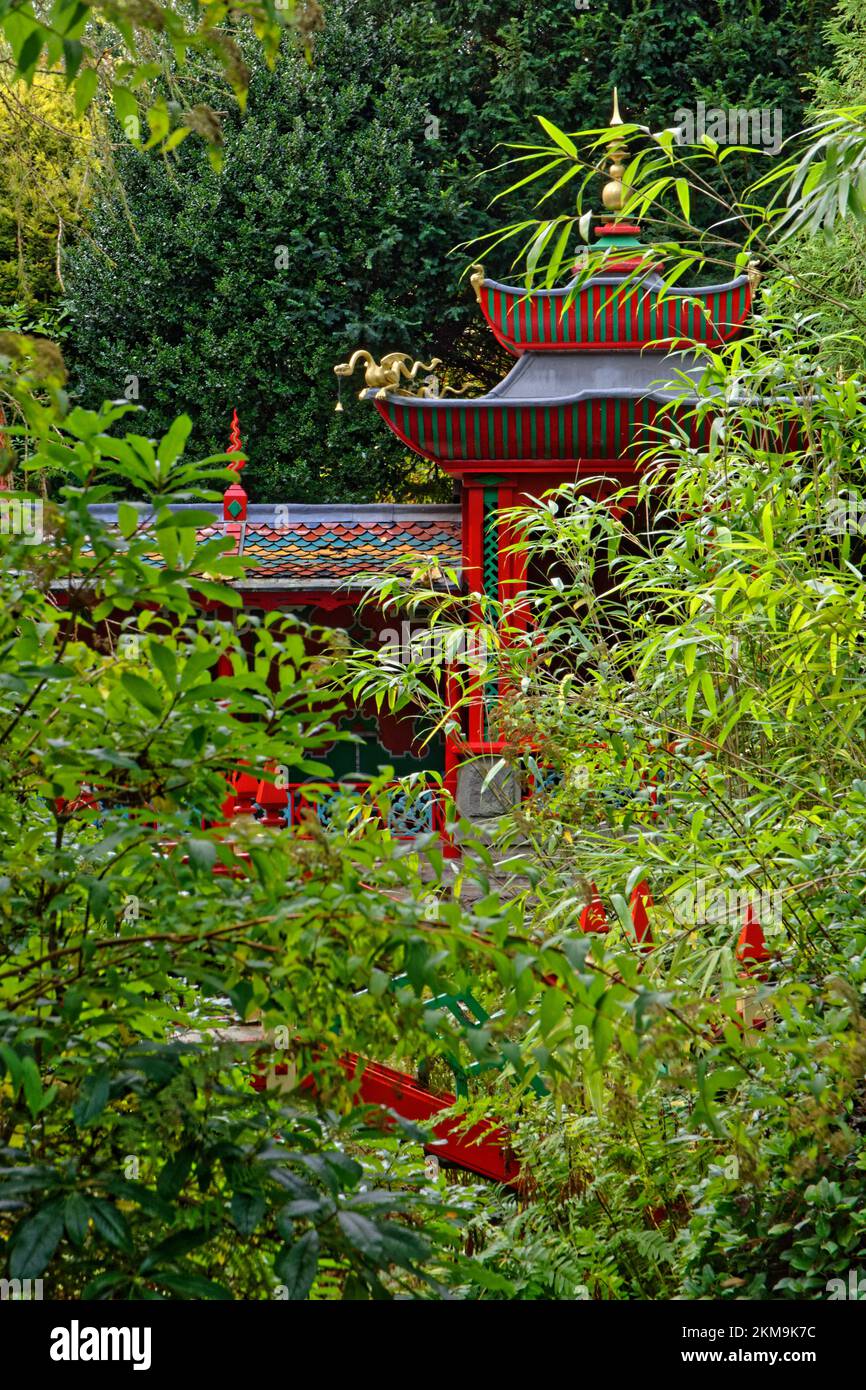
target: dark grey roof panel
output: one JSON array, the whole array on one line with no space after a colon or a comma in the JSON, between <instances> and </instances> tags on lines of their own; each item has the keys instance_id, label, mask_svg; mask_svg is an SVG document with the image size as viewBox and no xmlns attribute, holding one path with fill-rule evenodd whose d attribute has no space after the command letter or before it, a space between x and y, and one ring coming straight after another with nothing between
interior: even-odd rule
<instances>
[{"instance_id":1,"label":"dark grey roof panel","mask_svg":"<svg viewBox=\"0 0 866 1390\"><path fill-rule=\"evenodd\" d=\"M519 359L506 377L483 398L533 402L568 399L580 395L602 395L610 397L651 393L668 397L682 395L687 385L682 379L685 374L696 388L704 370L703 360L691 350L660 353L620 350L614 353L604 349L596 351L554 352L527 352Z\"/></svg>"}]
</instances>

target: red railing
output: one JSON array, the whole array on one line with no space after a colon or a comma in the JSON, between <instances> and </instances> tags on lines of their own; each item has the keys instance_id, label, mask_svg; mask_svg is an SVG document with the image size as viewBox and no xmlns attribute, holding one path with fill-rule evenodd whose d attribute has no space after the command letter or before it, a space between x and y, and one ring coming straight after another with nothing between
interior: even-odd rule
<instances>
[{"instance_id":1,"label":"red railing","mask_svg":"<svg viewBox=\"0 0 866 1390\"><path fill-rule=\"evenodd\" d=\"M245 772L230 778L231 791L223 805L224 814L231 820L248 815L257 818L260 823L278 828L309 825L315 821L324 828L337 821L348 828L353 822L372 819L402 840L411 840L425 834L446 835L445 799L442 787L432 782L409 789L399 782L381 785L362 778L298 782L281 785L279 779L265 780Z\"/></svg>"}]
</instances>

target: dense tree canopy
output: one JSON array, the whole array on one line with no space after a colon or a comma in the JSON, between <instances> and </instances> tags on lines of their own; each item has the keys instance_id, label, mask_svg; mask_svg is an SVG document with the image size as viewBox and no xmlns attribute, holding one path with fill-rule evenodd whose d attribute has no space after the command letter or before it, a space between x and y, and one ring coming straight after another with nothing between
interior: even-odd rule
<instances>
[{"instance_id":1,"label":"dense tree canopy","mask_svg":"<svg viewBox=\"0 0 866 1390\"><path fill-rule=\"evenodd\" d=\"M88 399L119 396L133 375L149 429L174 416L181 398L187 401L198 441L223 442L231 409L237 406L252 456L246 483L255 499L336 500L405 491L406 462L366 413L336 415L335 363L363 341L377 353L408 344L430 352L440 317L460 318L455 295L457 272L444 256L460 218L455 195L444 190L433 143L424 141L425 109L419 96L407 93L395 65L395 49L406 51L406 19L382 20L351 4L332 16L315 66L289 50L273 73L260 67L253 78L248 119L227 122L222 174L205 169L194 147L184 147L169 168L134 149L117 153L125 200L108 184L94 218L93 241L84 242L69 267L69 307L76 324L75 352L81 390Z\"/></svg>"}]
</instances>

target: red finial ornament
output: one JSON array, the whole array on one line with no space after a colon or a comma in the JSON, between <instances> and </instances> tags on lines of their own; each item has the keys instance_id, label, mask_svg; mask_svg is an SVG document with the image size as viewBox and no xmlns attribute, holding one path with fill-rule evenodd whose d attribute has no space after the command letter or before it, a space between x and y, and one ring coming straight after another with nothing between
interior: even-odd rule
<instances>
[{"instance_id":1,"label":"red finial ornament","mask_svg":"<svg viewBox=\"0 0 866 1390\"><path fill-rule=\"evenodd\" d=\"M769 980L768 972L761 967L773 958L772 953L767 949L764 934L759 921L751 905L749 904L739 939L736 954L742 965L742 976L760 981ZM737 1009L745 1027L760 1030L767 1027L767 1017L762 1014L757 1003L757 993L751 993L738 1001Z\"/></svg>"},{"instance_id":2,"label":"red finial ornament","mask_svg":"<svg viewBox=\"0 0 866 1390\"><path fill-rule=\"evenodd\" d=\"M228 534L240 534L240 523L247 520L247 495L237 476L225 491L223 500L224 518ZM226 453L243 453L237 410L235 409L232 417L229 446ZM238 475L244 466L245 460L239 459L227 465Z\"/></svg>"},{"instance_id":3,"label":"red finial ornament","mask_svg":"<svg viewBox=\"0 0 866 1390\"><path fill-rule=\"evenodd\" d=\"M235 407L233 414L230 431L230 439L227 453L243 453L243 447L240 434L239 421L237 410ZM244 460L239 460L228 465L234 470L239 471L244 467Z\"/></svg>"},{"instance_id":4,"label":"red finial ornament","mask_svg":"<svg viewBox=\"0 0 866 1390\"><path fill-rule=\"evenodd\" d=\"M747 972L751 973L753 967L763 965L772 959L772 953L767 949L765 937L760 923L751 904L747 909L743 927L740 934L737 949L737 957L743 964ZM767 979L767 973L755 972L760 979Z\"/></svg>"},{"instance_id":5,"label":"red finial ornament","mask_svg":"<svg viewBox=\"0 0 866 1390\"><path fill-rule=\"evenodd\" d=\"M646 880L641 880L635 887L631 895L630 904L630 911L636 939L643 949L652 949L652 935L647 908L654 906L654 901Z\"/></svg>"},{"instance_id":6,"label":"red finial ornament","mask_svg":"<svg viewBox=\"0 0 866 1390\"><path fill-rule=\"evenodd\" d=\"M605 934L610 930L605 908L595 884L590 882L591 900L585 904L580 915L580 927L583 932Z\"/></svg>"}]
</instances>

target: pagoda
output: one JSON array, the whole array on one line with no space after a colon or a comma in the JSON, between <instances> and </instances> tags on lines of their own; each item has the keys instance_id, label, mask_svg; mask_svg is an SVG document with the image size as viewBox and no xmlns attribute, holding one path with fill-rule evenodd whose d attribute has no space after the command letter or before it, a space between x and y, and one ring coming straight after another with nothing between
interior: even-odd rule
<instances>
[{"instance_id":1,"label":"pagoda","mask_svg":"<svg viewBox=\"0 0 866 1390\"><path fill-rule=\"evenodd\" d=\"M504 514L559 485L581 481L598 495L628 488L637 478L664 411L698 450L709 443L710 421L695 412L701 348L718 346L741 331L751 307L754 276L690 290L667 290L638 228L621 220L625 149L611 145L609 179L602 193L607 218L595 233L604 258L597 274L577 266L563 286L541 291L488 279L479 265L470 278L479 307L497 340L515 360L506 377L486 394L470 399L442 392L429 375L416 393L416 378L442 364L414 362L404 352L389 352L378 363L362 348L335 369L340 379L364 363L366 384L360 394L405 445L440 466L460 487L459 505L303 504L264 505L249 500L241 479L244 456L237 416L232 423L233 480L208 526L196 528L200 542L222 535L246 567L234 584L246 610L295 612L313 626L349 631L355 641L375 649L394 637L390 616L364 601L367 575L431 573L440 588L456 581L466 593L497 601L527 622L528 606L520 601L530 584L525 557L515 546ZM495 702L506 694L493 680L479 682L457 732L427 740L420 708L389 712L369 702L361 708L347 707L343 728L354 736L326 751L337 789L362 786L388 765L396 775L436 772L469 819L495 814L503 807L503 785L488 785L487 772L504 747L496 738ZM294 824L306 813L303 784L279 791L250 777L243 809L268 816L271 824ZM388 822L404 838L444 828L441 799L434 782L425 803L398 796ZM115 503L95 506L104 523L118 525ZM616 105L611 125L621 124Z\"/></svg>"},{"instance_id":2,"label":"pagoda","mask_svg":"<svg viewBox=\"0 0 866 1390\"><path fill-rule=\"evenodd\" d=\"M577 265L563 287L537 291L487 278L479 265L470 278L481 312L498 342L516 359L507 376L486 394L470 399L410 393L401 383L424 364L392 373L384 386L368 371L361 398L371 402L401 442L461 482L463 577L467 590L513 606L527 587L526 556L514 551L502 513L529 504L549 489L584 479L595 491L620 489L637 480L645 450L659 441L655 425L662 412L697 450L708 446L711 421L696 414L697 384L704 370L699 349L719 346L739 333L751 308L755 276L747 273L727 283L668 291L654 265L651 248L641 244L639 227L621 222L625 149L610 145L611 166L602 199L610 219L596 228L597 245L604 253L601 271L587 276ZM483 814L485 762L503 746L489 735L489 691L480 689L469 710L462 736L453 737L446 749L447 780L465 814ZM615 98L612 125L622 124Z\"/></svg>"}]
</instances>

